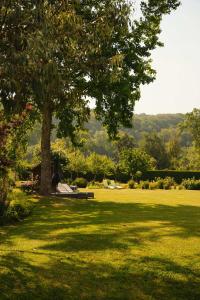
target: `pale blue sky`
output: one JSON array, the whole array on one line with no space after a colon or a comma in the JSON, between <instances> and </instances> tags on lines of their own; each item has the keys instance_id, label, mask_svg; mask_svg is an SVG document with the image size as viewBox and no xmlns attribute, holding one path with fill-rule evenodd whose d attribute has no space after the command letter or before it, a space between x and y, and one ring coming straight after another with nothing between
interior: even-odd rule
<instances>
[{"instance_id":1,"label":"pale blue sky","mask_svg":"<svg viewBox=\"0 0 200 300\"><path fill-rule=\"evenodd\" d=\"M165 46L156 50L153 54L154 66L157 71L157 78L155 82L142 88L142 96L140 101L136 104L135 113L145 113L149 114L164 113L174 113L181 112L183 113L191 111L195 107L200 108L200 0L182 0L182 4L177 11L168 16L165 17L162 24L162 31L161 39L165 44Z\"/></svg>"}]
</instances>

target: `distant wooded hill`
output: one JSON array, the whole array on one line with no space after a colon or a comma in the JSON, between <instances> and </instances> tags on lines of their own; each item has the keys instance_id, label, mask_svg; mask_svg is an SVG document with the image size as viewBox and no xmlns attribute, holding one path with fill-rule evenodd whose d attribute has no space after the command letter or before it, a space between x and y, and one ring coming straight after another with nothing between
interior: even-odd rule
<instances>
[{"instance_id":1,"label":"distant wooded hill","mask_svg":"<svg viewBox=\"0 0 200 300\"><path fill-rule=\"evenodd\" d=\"M152 115L140 114L138 115L134 115L133 122L133 128L121 128L120 131L128 133L135 140L136 144L140 144L141 140L143 139L144 135L150 133L155 132L163 138L164 142L168 142L175 134L178 134L180 138L180 145L183 147L188 147L192 145L192 138L190 133L186 131L180 131L180 125L183 121L186 115L182 114L164 114ZM85 126L88 131L88 135L93 139L97 139L96 141L98 145L98 138L100 143L102 142L102 139L107 140L106 131L103 127L101 123L95 119L94 113L92 113L90 120ZM34 145L40 142L40 125L36 124L30 136L29 141L29 145ZM55 132L54 132L51 140L55 140L56 136Z\"/></svg>"},{"instance_id":2,"label":"distant wooded hill","mask_svg":"<svg viewBox=\"0 0 200 300\"><path fill-rule=\"evenodd\" d=\"M163 138L164 142L168 142L174 135L174 134L178 134L180 137L180 143L182 147L187 147L191 146L192 142L192 138L190 133L185 130L181 132L180 127L181 123L184 121L185 115L183 114L164 114L152 115L141 114L137 115L134 115L132 126L132 128L125 128L127 129L122 128L121 131L127 133L134 138L137 144L141 141L146 133L150 133L155 132ZM93 113L88 124L86 124L86 127L93 136L99 132L104 130L100 122L96 121Z\"/></svg>"}]
</instances>

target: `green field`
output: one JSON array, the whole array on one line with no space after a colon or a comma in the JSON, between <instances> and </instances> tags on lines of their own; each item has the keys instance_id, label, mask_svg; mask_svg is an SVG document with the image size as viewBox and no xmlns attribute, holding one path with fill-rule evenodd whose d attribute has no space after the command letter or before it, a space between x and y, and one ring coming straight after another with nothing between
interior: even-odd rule
<instances>
[{"instance_id":1,"label":"green field","mask_svg":"<svg viewBox=\"0 0 200 300\"><path fill-rule=\"evenodd\" d=\"M114 299L127 300L200 300L200 191L151 191L129 190L114 191L106 190L95 190L96 200L74 200L38 198L32 215L22 222L15 225L0 228L0 299L38 299L56 300L61 299L110 300Z\"/></svg>"}]
</instances>

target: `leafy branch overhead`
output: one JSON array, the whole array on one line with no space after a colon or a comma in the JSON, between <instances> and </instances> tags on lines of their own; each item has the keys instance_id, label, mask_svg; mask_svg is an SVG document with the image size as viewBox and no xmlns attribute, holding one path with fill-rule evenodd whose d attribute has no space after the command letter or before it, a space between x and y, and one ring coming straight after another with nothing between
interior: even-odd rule
<instances>
[{"instance_id":1,"label":"leafy branch overhead","mask_svg":"<svg viewBox=\"0 0 200 300\"><path fill-rule=\"evenodd\" d=\"M152 82L155 78L155 72L152 68L150 56L152 50L161 45L159 41L160 25L163 14L167 14L178 7L179 1L164 0L156 1L152 0L146 1L141 1L141 9L142 15L139 20L134 20L133 15L134 5L124 0L96 1L26 1L19 0L15 1L4 1L1 10L1 37L3 54L1 60L3 67L3 79L1 83L1 100L9 110L22 101L27 101L29 96L41 112L44 102L48 99L51 110L55 112L60 121L60 135L73 135L74 130L78 129L87 118L89 114L87 98L92 96L96 101L96 114L106 125L111 136L115 134L119 125L129 126L135 102L140 98L140 85Z\"/></svg>"},{"instance_id":2,"label":"leafy branch overhead","mask_svg":"<svg viewBox=\"0 0 200 300\"><path fill-rule=\"evenodd\" d=\"M69 136L74 140L78 131L89 118L89 99L94 99L96 104L96 117L103 122L111 138L115 137L120 126L130 127L135 103L140 97L140 86L152 82L155 78L155 72L151 65L151 51L161 44L159 40L160 27L162 16L177 8L179 4L178 0L156 0L141 1L141 15L140 19L134 19L134 3L126 0L79 0L75 1L63 0L18 0L12 1L2 0L0 11L0 36L1 40L0 73L0 101L6 114L14 114L20 112L27 102L31 102L34 107L34 117L36 113L42 118L42 131L41 154L42 158L41 177L42 194L50 190L51 174L51 164L50 141L53 115L59 120L58 131L58 136Z\"/></svg>"}]
</instances>

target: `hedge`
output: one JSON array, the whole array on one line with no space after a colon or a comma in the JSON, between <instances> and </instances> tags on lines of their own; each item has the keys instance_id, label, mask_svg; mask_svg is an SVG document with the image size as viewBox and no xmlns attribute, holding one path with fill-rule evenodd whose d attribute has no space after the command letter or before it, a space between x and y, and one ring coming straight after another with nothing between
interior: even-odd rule
<instances>
[{"instance_id":1,"label":"hedge","mask_svg":"<svg viewBox=\"0 0 200 300\"><path fill-rule=\"evenodd\" d=\"M143 180L147 180L152 181L156 179L157 178L162 178L171 177L179 184L185 179L189 179L193 178L197 180L199 180L200 178L200 171L183 171L165 170L154 170L152 171L148 171L143 174L141 178Z\"/></svg>"},{"instance_id":2,"label":"hedge","mask_svg":"<svg viewBox=\"0 0 200 300\"><path fill-rule=\"evenodd\" d=\"M200 180L200 171L186 171L166 170L153 170L151 171L147 171L143 173L140 179L141 180L146 181L144 180L152 181L156 179L157 178L162 178L171 177L179 184L185 179L191 179L193 178L197 180ZM73 181L74 180L78 177L80 177L84 178L89 182L93 180L101 182L104 178L103 174L99 174L95 176L95 175L90 172L84 173L86 172L74 173L70 173L66 171L62 174L62 178L66 179L69 178ZM106 176L107 179L115 180L123 183L127 183L131 178L127 175L119 172L114 175Z\"/></svg>"}]
</instances>

